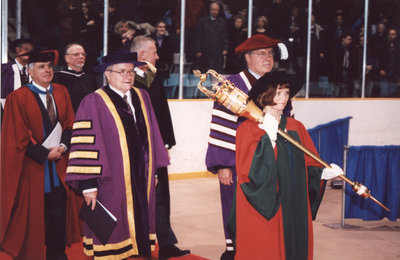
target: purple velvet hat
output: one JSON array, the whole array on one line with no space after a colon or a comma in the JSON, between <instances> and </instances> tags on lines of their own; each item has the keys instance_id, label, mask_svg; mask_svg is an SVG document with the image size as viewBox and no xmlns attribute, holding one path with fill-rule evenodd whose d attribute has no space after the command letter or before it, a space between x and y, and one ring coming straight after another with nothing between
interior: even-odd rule
<instances>
[{"instance_id":1,"label":"purple velvet hat","mask_svg":"<svg viewBox=\"0 0 400 260\"><path fill-rule=\"evenodd\" d=\"M97 65L92 69L96 72L101 73L105 71L108 66L121 63L129 63L134 64L135 67L139 66L146 65L146 63L137 61L137 54L136 52L132 52L125 50L120 50L115 52L114 52L106 56L102 57L102 64Z\"/></svg>"}]
</instances>

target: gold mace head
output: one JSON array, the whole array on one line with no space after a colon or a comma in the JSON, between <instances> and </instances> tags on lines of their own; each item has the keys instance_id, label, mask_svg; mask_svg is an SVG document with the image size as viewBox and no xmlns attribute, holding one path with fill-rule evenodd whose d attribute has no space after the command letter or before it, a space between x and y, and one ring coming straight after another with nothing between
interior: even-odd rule
<instances>
[{"instance_id":1,"label":"gold mace head","mask_svg":"<svg viewBox=\"0 0 400 260\"><path fill-rule=\"evenodd\" d=\"M221 105L225 107L237 115L250 119L256 122L261 123L265 114L255 105L253 101L248 101L248 95L241 90L235 86L235 84L226 79L223 75L218 74L215 70L208 70L204 75L198 70L194 70L193 72L195 76L200 78L198 85L198 89ZM208 74L217 79L216 83L212 84L212 90L207 89L203 84L207 79Z\"/></svg>"}]
</instances>

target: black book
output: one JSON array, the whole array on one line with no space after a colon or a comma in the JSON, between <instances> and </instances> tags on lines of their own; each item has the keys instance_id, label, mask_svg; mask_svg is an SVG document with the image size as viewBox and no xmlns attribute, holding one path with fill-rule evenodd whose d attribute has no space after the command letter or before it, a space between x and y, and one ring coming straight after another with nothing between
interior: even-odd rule
<instances>
[{"instance_id":1,"label":"black book","mask_svg":"<svg viewBox=\"0 0 400 260\"><path fill-rule=\"evenodd\" d=\"M117 224L117 219L97 200L96 205L94 210L91 210L91 205L88 206L84 201L80 211L80 215L84 222L89 226L92 231L96 236L102 243L104 245L106 244L110 236Z\"/></svg>"}]
</instances>

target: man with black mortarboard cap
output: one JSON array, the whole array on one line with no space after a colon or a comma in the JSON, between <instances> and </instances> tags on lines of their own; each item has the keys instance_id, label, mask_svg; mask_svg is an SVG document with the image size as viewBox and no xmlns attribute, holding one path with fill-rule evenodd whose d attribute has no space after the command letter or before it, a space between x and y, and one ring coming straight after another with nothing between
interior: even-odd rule
<instances>
[{"instance_id":1,"label":"man with black mortarboard cap","mask_svg":"<svg viewBox=\"0 0 400 260\"><path fill-rule=\"evenodd\" d=\"M7 96L1 133L2 145L1 153L0 194L1 211L0 220L0 239L1 249L16 259L67 259L64 251L67 244L81 241L79 219L77 214L81 201L70 188L66 186L64 182L74 114L68 92L64 86L57 84L50 84L53 77L53 63L57 55L56 51L31 52L28 63L28 69L33 81L14 91Z\"/></svg>"},{"instance_id":2,"label":"man with black mortarboard cap","mask_svg":"<svg viewBox=\"0 0 400 260\"><path fill-rule=\"evenodd\" d=\"M9 93L13 91L30 82L31 78L29 77L27 69L27 65L29 57L29 53L34 50L34 45L32 40L28 39L17 39L12 42L10 46L11 51L16 54L15 60L11 62L7 63L1 65L1 99L2 107L4 108L5 99Z\"/></svg>"}]
</instances>

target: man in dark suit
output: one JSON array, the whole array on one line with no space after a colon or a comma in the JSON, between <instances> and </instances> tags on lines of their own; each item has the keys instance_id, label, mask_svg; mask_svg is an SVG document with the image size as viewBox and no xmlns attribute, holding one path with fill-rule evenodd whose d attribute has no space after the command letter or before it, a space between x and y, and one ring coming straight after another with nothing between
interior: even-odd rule
<instances>
[{"instance_id":1,"label":"man in dark suit","mask_svg":"<svg viewBox=\"0 0 400 260\"><path fill-rule=\"evenodd\" d=\"M223 73L223 67L224 59L228 52L229 38L226 23L224 19L218 16L220 9L219 3L212 2L209 7L209 16L205 16L199 19L196 30L197 39L194 46L196 55L199 63L198 65L201 71L205 71L209 69L213 69L220 73Z\"/></svg>"},{"instance_id":2,"label":"man in dark suit","mask_svg":"<svg viewBox=\"0 0 400 260\"><path fill-rule=\"evenodd\" d=\"M155 42L152 38L144 36L136 36L133 40L130 50L132 52L137 52L138 61L142 62L146 61L148 65L139 67L135 67L135 77L134 86L140 88L144 89L149 93L152 104L166 149L169 149L176 144L173 129L171 117L167 100L163 87L163 81L155 67L156 61L159 59ZM170 224L170 199L168 173L167 167L157 169L156 174L158 181L156 189L156 233L159 246L159 257L164 258L181 256L189 254L191 250L182 250L174 245L178 242Z\"/></svg>"},{"instance_id":3,"label":"man in dark suit","mask_svg":"<svg viewBox=\"0 0 400 260\"><path fill-rule=\"evenodd\" d=\"M334 57L332 57L331 81L333 82L334 86L334 96L336 97L340 96L343 97L347 96L351 96L353 91L353 87L351 79L349 72L352 50L350 47L352 42L352 36L349 34L344 34L342 38L341 37L341 42L336 44Z\"/></svg>"},{"instance_id":4,"label":"man in dark suit","mask_svg":"<svg viewBox=\"0 0 400 260\"><path fill-rule=\"evenodd\" d=\"M169 72L170 72L173 59L173 48L172 43L168 35L167 36L166 24L163 20L156 23L156 31L151 36L155 41L159 58L156 62L156 67L161 77L165 79L169 78Z\"/></svg>"}]
</instances>

